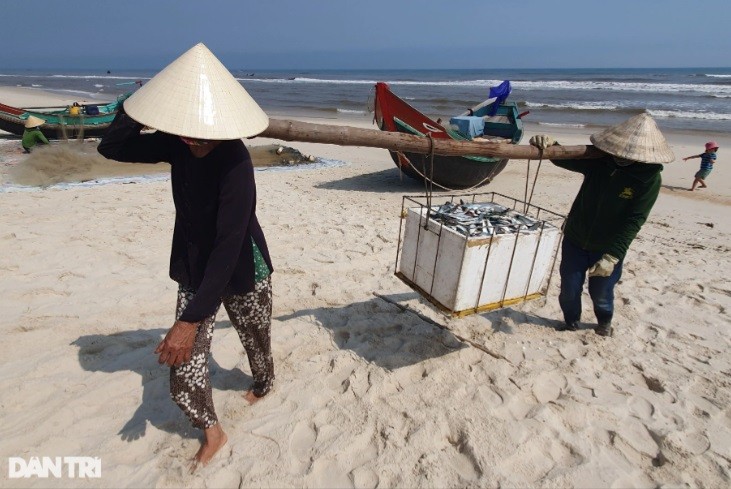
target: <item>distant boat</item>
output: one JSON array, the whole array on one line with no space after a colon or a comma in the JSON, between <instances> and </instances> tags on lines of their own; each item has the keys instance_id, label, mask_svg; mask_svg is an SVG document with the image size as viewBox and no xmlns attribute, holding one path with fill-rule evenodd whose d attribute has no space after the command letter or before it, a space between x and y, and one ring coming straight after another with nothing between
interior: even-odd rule
<instances>
[{"instance_id":1,"label":"distant boat","mask_svg":"<svg viewBox=\"0 0 731 489\"><path fill-rule=\"evenodd\" d=\"M377 82L375 89L375 121L382 131L396 132L438 139L450 139L460 141L479 141L518 144L523 136L522 116L527 113L519 114L516 103L505 101L510 92L510 82L505 80L500 86L491 88L490 98L459 116L453 117L445 124L427 117L394 94L385 82ZM508 159L474 156L446 156L434 155L432 166L430 155L393 151L389 151L394 163L404 174L417 180L430 181L443 189L462 189L486 185L505 168Z\"/></svg>"},{"instance_id":2,"label":"distant boat","mask_svg":"<svg viewBox=\"0 0 731 489\"><path fill-rule=\"evenodd\" d=\"M131 92L118 97L116 101L105 104L91 104L81 105L78 109L78 115L71 115L70 107L24 108L17 108L0 103L0 130L6 131L21 137L25 129L24 125L29 116L35 116L46 121L40 128L41 132L49 139L60 139L93 138L103 136L116 114L121 103L133 93Z\"/></svg>"}]
</instances>

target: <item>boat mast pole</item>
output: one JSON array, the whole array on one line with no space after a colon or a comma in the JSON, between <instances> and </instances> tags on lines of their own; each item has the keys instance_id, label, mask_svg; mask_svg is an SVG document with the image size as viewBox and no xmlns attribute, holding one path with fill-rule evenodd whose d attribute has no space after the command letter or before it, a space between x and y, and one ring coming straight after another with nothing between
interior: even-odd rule
<instances>
[{"instance_id":1,"label":"boat mast pole","mask_svg":"<svg viewBox=\"0 0 731 489\"><path fill-rule=\"evenodd\" d=\"M556 145L545 149L542 153L538 148L528 145L517 145L505 143L476 142L429 138L414 135L346 126L310 123L292 120L270 119L268 128L257 136L281 140L352 146L376 147L394 151L427 154L433 149L434 154L446 156L479 156L500 158L536 160L541 159L568 159L597 158L605 155L592 145L566 146Z\"/></svg>"}]
</instances>

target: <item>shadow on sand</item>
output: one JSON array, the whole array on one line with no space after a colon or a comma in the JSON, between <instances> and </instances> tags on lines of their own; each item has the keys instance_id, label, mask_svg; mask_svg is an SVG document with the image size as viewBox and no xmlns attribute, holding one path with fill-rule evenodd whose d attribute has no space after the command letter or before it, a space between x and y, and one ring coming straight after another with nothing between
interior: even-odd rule
<instances>
[{"instance_id":1,"label":"shadow on sand","mask_svg":"<svg viewBox=\"0 0 731 489\"><path fill-rule=\"evenodd\" d=\"M418 315L408 311L402 311L398 307L379 298L339 307L323 307L301 310L274 318L281 321L311 317L314 322L330 331L334 342L339 348L351 350L364 359L388 370L392 370L420 363L428 359L440 357L467 347L449 331L441 329L421 319ZM391 294L388 298L396 302L413 299L416 293Z\"/></svg>"},{"instance_id":2,"label":"shadow on sand","mask_svg":"<svg viewBox=\"0 0 731 489\"><path fill-rule=\"evenodd\" d=\"M508 323L523 324L530 324L551 329L556 329L563 326L564 322L558 319L541 317L536 315L509 308L505 308L481 314L481 316L490 321L494 332L501 332L507 334L512 334L516 333Z\"/></svg>"},{"instance_id":3,"label":"shadow on sand","mask_svg":"<svg viewBox=\"0 0 731 489\"><path fill-rule=\"evenodd\" d=\"M169 389L169 368L158 363L154 350L163 336L167 333L167 329L159 329L145 330L139 329L106 335L96 334L81 336L71 344L79 347L78 356L80 365L87 371L110 373L130 371L140 374L142 389L142 400L140 405L118 434L126 441L132 441L144 437L148 421L158 429L177 434L185 438L197 438L200 432L193 428L178 408L170 398ZM223 368L210 355L209 360L211 382L214 389L243 391L253 383L253 379L238 368L228 370ZM231 327L229 321L216 322L216 329Z\"/></svg>"},{"instance_id":4,"label":"shadow on sand","mask_svg":"<svg viewBox=\"0 0 731 489\"><path fill-rule=\"evenodd\" d=\"M688 192L689 188L688 187L684 187L669 185L661 185L662 188L668 190L673 191L677 191Z\"/></svg>"},{"instance_id":5,"label":"shadow on sand","mask_svg":"<svg viewBox=\"0 0 731 489\"><path fill-rule=\"evenodd\" d=\"M336 190L356 191L369 192L389 192L413 194L421 193L425 192L424 184L405 175L400 173L398 169L394 168L371 173L363 174L324 183L315 186L318 188ZM436 193L438 188L433 188Z\"/></svg>"}]
</instances>

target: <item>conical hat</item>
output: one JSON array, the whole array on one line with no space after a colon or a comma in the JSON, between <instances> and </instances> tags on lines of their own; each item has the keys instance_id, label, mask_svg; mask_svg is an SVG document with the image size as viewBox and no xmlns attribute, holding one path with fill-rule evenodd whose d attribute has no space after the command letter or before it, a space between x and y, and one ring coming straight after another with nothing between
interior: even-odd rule
<instances>
[{"instance_id":1,"label":"conical hat","mask_svg":"<svg viewBox=\"0 0 731 489\"><path fill-rule=\"evenodd\" d=\"M670 163L676 158L652 117L645 112L629 119L621 124L611 127L601 132L591 135L590 140L596 147L605 152L624 159L645 163Z\"/></svg>"},{"instance_id":2,"label":"conical hat","mask_svg":"<svg viewBox=\"0 0 731 489\"><path fill-rule=\"evenodd\" d=\"M45 120L32 115L31 114L25 122L24 125L25 128L32 128L37 127L45 123Z\"/></svg>"},{"instance_id":3,"label":"conical hat","mask_svg":"<svg viewBox=\"0 0 731 489\"><path fill-rule=\"evenodd\" d=\"M144 125L171 134L198 139L229 140L257 135L268 127L268 117L242 86L204 44L199 43L179 57L156 75L124 102L125 111L132 118Z\"/></svg>"}]
</instances>

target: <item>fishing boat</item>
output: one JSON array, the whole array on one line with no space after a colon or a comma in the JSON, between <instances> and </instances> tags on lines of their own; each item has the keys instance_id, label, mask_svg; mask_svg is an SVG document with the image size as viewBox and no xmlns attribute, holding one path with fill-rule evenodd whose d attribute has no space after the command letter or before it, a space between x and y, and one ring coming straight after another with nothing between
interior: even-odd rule
<instances>
[{"instance_id":1,"label":"fishing boat","mask_svg":"<svg viewBox=\"0 0 731 489\"><path fill-rule=\"evenodd\" d=\"M380 130L440 139L511 144L519 143L523 134L522 118L527 112L519 114L516 103L506 101L511 89L509 80L499 85L491 88L488 99L460 115L450 118L447 123L431 119L394 94L386 83L378 82L375 87L375 121ZM472 188L488 184L505 168L508 159L477 156L447 156L389 151L394 163L404 174L415 179L432 183L436 187L446 190Z\"/></svg>"},{"instance_id":2,"label":"fishing boat","mask_svg":"<svg viewBox=\"0 0 731 489\"><path fill-rule=\"evenodd\" d=\"M73 107L21 108L13 107L0 103L0 130L6 131L21 137L25 129L25 122L31 115L46 121L40 128L41 132L49 139L65 139L101 137L104 133L114 118L121 103L130 96L132 92L119 96L115 101L105 104L89 104Z\"/></svg>"}]
</instances>

